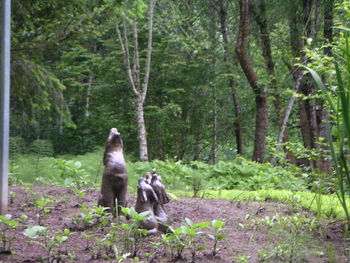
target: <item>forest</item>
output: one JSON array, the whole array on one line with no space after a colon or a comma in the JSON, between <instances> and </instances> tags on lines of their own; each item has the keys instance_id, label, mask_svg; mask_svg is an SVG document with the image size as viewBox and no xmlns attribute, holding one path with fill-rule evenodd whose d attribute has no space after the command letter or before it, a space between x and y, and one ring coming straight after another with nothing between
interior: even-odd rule
<instances>
[{"instance_id":1,"label":"forest","mask_svg":"<svg viewBox=\"0 0 350 263\"><path fill-rule=\"evenodd\" d=\"M285 262L350 262L350 52L350 2L345 0L182 0L12 0L11 39L11 64L9 192L9 214L0 215L0 262ZM99 191L103 189L108 162L107 146L113 132L121 136L127 174L128 205L121 205L123 214L129 214L130 220L120 217L98 205ZM148 215L137 212L142 182L139 178L156 171L160 176L171 202L159 204L169 219L169 233L149 235L140 228Z\"/></svg>"}]
</instances>

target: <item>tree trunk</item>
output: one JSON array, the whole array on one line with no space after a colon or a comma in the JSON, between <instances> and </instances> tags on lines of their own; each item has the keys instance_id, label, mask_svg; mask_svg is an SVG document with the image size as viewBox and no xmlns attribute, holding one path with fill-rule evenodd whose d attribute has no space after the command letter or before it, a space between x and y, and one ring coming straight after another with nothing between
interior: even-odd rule
<instances>
[{"instance_id":1,"label":"tree trunk","mask_svg":"<svg viewBox=\"0 0 350 263\"><path fill-rule=\"evenodd\" d=\"M123 29L123 35L121 32L117 23L116 25L116 29L122 52L124 57L124 61L126 66L126 70L132 90L135 96L136 110L136 116L138 132L140 161L148 161L147 135L145 126L143 106L146 98L149 81L150 70L151 66L152 44L153 22L153 13L156 1L157 0L150 0L149 3L148 14L149 18L148 25L148 37L146 55L146 60L144 70L144 75L143 82L141 85L140 74L138 39L138 29L136 20L132 21L131 28L132 26L133 45L134 43L133 49L134 53L133 60L133 66L131 65L129 48L126 24L126 19L122 19Z\"/></svg>"},{"instance_id":2,"label":"tree trunk","mask_svg":"<svg viewBox=\"0 0 350 263\"><path fill-rule=\"evenodd\" d=\"M243 71L247 78L247 79L255 94L256 112L256 120L255 137L254 144L253 161L262 162L264 161L265 145L266 134L268 122L267 113L268 115L267 92L266 87L263 87L259 81L257 75L252 66L251 60L248 54L249 23L250 12L249 11L249 0L239 0L240 10L240 17L239 30L236 49L236 53Z\"/></svg>"},{"instance_id":3,"label":"tree trunk","mask_svg":"<svg viewBox=\"0 0 350 263\"><path fill-rule=\"evenodd\" d=\"M212 141L210 155L210 163L212 164L216 164L217 160L218 145L217 140L217 93L215 85L215 83L212 85L208 84L213 87L211 87L213 105L212 118ZM216 26L215 19L216 15L215 8L215 0L210 0L209 7L210 17L209 40L211 44L213 52L215 49L215 45L216 37L215 39L216 30ZM208 82L214 82L215 78L215 71L216 65L215 67L216 62L215 55L214 56L212 55L211 59L211 63L212 73L210 77L213 78Z\"/></svg>"},{"instance_id":4,"label":"tree trunk","mask_svg":"<svg viewBox=\"0 0 350 263\"><path fill-rule=\"evenodd\" d=\"M324 3L325 7L324 14L324 28L323 32L324 40L325 44L329 44L333 42L333 33L332 29L333 23L333 12L334 0L326 0ZM325 107L323 107L323 100L319 100L317 104L318 108L317 115L317 120L319 128L319 137L323 138L321 146L321 150L328 151L327 134L325 121L326 123L329 119L329 115ZM319 168L320 172L326 174L330 172L331 168L331 161L321 156L320 160L320 164ZM327 46L324 50L325 55L331 57L333 56L331 46ZM323 78L323 81L326 82L328 77L326 74Z\"/></svg>"},{"instance_id":5,"label":"tree trunk","mask_svg":"<svg viewBox=\"0 0 350 263\"><path fill-rule=\"evenodd\" d=\"M85 107L84 118L85 120L89 119L90 115L90 97L92 84L93 78L93 73L94 72L90 71L88 77L88 84L86 92L85 103Z\"/></svg>"},{"instance_id":6,"label":"tree trunk","mask_svg":"<svg viewBox=\"0 0 350 263\"><path fill-rule=\"evenodd\" d=\"M240 113L241 113L239 100L236 94L236 87L235 82L232 76L230 74L228 81L231 88L232 100L233 100L235 120L233 124L234 126L235 137L236 139L237 154L242 155L243 155L243 146L242 139L241 126L239 121ZM227 73L229 73L229 68L228 64L230 56L229 52L228 41L227 29L226 14L226 8L224 4L224 0L220 0L219 3L220 12L219 13L220 19L221 31L223 39L224 49L224 62L226 65L227 70L226 68Z\"/></svg>"},{"instance_id":7,"label":"tree trunk","mask_svg":"<svg viewBox=\"0 0 350 263\"><path fill-rule=\"evenodd\" d=\"M136 103L137 107L136 109L138 133L139 143L139 155L140 161L148 161L148 156L147 139L147 135L145 126L144 115L143 106L143 102L141 97L137 97L136 99Z\"/></svg>"}]
</instances>

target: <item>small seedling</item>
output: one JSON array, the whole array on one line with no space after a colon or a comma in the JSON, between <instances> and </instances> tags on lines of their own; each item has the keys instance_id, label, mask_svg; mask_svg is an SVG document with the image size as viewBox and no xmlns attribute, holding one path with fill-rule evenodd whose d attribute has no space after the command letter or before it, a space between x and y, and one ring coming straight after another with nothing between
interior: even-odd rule
<instances>
[{"instance_id":1,"label":"small seedling","mask_svg":"<svg viewBox=\"0 0 350 263\"><path fill-rule=\"evenodd\" d=\"M59 249L65 242L69 240L70 232L67 228L61 231L56 235L53 233L49 233L48 228L43 226L37 225L39 226L32 226L28 227L23 231L23 235L30 239L30 243L38 245L44 248L46 252L46 256L45 260L48 262L61 262L63 257L63 251ZM37 241L33 239L43 238L43 241ZM69 253L65 250L64 254L68 255ZM53 250L56 249L56 251Z\"/></svg>"},{"instance_id":2,"label":"small seedling","mask_svg":"<svg viewBox=\"0 0 350 263\"><path fill-rule=\"evenodd\" d=\"M213 240L213 246L212 255L215 256L219 250L217 246L219 241L224 239L228 237L224 233L225 229L223 228L225 224L223 221L215 220L214 219L211 223L211 227L213 230L213 234L208 234L209 238Z\"/></svg>"},{"instance_id":3,"label":"small seedling","mask_svg":"<svg viewBox=\"0 0 350 263\"><path fill-rule=\"evenodd\" d=\"M208 222L201 222L196 224L192 222L189 218L185 218L186 224L182 225L181 227L187 239L187 244L190 250L192 258L192 262L195 262L196 254L196 252L201 251L202 251L206 248L200 246L198 242L199 236L204 233L200 231L197 230L201 229L206 228L211 224Z\"/></svg>"},{"instance_id":4,"label":"small seedling","mask_svg":"<svg viewBox=\"0 0 350 263\"><path fill-rule=\"evenodd\" d=\"M144 229L140 229L139 227L141 222L148 219L147 218L147 217L149 213L148 211L140 213L138 213L132 208L126 208L122 207L121 209L122 213L123 213L130 216L129 222L131 223L127 224L122 224L121 227L125 232L124 239L124 253L127 253L127 251L130 251L133 258L135 258L137 254L139 248L139 244L143 237L147 235L148 231Z\"/></svg>"},{"instance_id":5,"label":"small seedling","mask_svg":"<svg viewBox=\"0 0 350 263\"><path fill-rule=\"evenodd\" d=\"M108 208L104 207L96 207L88 208L84 203L81 208L83 212L76 216L73 216L72 220L74 225L76 225L78 229L85 229L90 228L97 225L103 227L109 224L110 222L109 218L110 214L111 213L107 212Z\"/></svg>"},{"instance_id":6,"label":"small seedling","mask_svg":"<svg viewBox=\"0 0 350 263\"><path fill-rule=\"evenodd\" d=\"M13 204L16 197L16 192L12 192L12 190L9 194L9 203L12 204Z\"/></svg>"},{"instance_id":7,"label":"small seedling","mask_svg":"<svg viewBox=\"0 0 350 263\"><path fill-rule=\"evenodd\" d=\"M19 226L19 223L16 221L12 220L12 215L8 214L4 215L0 215L0 240L2 243L1 249L0 252L3 253L11 253L11 249L10 251L12 240L15 238L8 234L8 231L15 228Z\"/></svg>"},{"instance_id":8,"label":"small seedling","mask_svg":"<svg viewBox=\"0 0 350 263\"><path fill-rule=\"evenodd\" d=\"M52 198L42 198L40 199L35 201L35 206L38 210L37 215L36 215L38 219L38 225L41 225L43 219L45 219L48 214L51 213L52 209L51 204L52 206Z\"/></svg>"}]
</instances>

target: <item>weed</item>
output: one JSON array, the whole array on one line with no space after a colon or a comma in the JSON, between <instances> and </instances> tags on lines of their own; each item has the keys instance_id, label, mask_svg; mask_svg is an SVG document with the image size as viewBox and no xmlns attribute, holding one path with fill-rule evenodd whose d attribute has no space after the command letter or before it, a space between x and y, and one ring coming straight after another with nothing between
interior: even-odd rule
<instances>
[{"instance_id":1,"label":"weed","mask_svg":"<svg viewBox=\"0 0 350 263\"><path fill-rule=\"evenodd\" d=\"M12 220L12 215L8 214L4 214L6 215L0 215L0 240L2 244L0 252L3 253L12 253L10 249L11 247L12 240L15 238L8 233L9 231L10 230L19 226L19 222Z\"/></svg>"},{"instance_id":2,"label":"weed","mask_svg":"<svg viewBox=\"0 0 350 263\"><path fill-rule=\"evenodd\" d=\"M38 200L35 201L35 208L39 209L36 215L38 219L38 225L41 225L43 219L45 219L50 212L51 214L52 208L53 197L49 197L45 198L42 198Z\"/></svg>"},{"instance_id":3,"label":"weed","mask_svg":"<svg viewBox=\"0 0 350 263\"><path fill-rule=\"evenodd\" d=\"M56 236L55 233L49 233L48 228L43 226L37 225L39 226L29 226L23 231L23 235L30 239L30 243L38 245L44 248L46 252L46 255L44 259L47 262L63 262L65 257L69 256L67 245L63 251L63 244L69 240L70 232L68 229L60 230ZM40 238L44 239L41 241L37 241L33 239L39 239Z\"/></svg>"},{"instance_id":4,"label":"weed","mask_svg":"<svg viewBox=\"0 0 350 263\"><path fill-rule=\"evenodd\" d=\"M84 203L81 208L83 212L76 216L72 216L72 221L76 228L82 230L84 230L92 227L96 225L103 227L107 226L110 222L109 217L111 215L108 211L107 213L108 208L99 206L97 207L88 208Z\"/></svg>"},{"instance_id":5,"label":"weed","mask_svg":"<svg viewBox=\"0 0 350 263\"><path fill-rule=\"evenodd\" d=\"M130 217L129 222L131 223L127 224L121 224L121 228L115 224L114 223L114 228L118 229L122 229L124 232L124 244L123 253L131 252L131 257L135 258L137 254L142 237L146 236L149 232L145 229L140 229L139 227L141 222L145 220L147 220L147 216L149 213L148 211L140 213L138 213L132 208L126 208L122 207L121 210L125 215L129 215Z\"/></svg>"},{"instance_id":6,"label":"weed","mask_svg":"<svg viewBox=\"0 0 350 263\"><path fill-rule=\"evenodd\" d=\"M228 236L224 234L225 230L223 227L224 227L225 223L222 221L217 220L213 220L211 223L211 227L213 230L213 234L208 234L209 238L213 240L213 244L212 255L215 256L219 250L217 246L219 241L224 239Z\"/></svg>"}]
</instances>

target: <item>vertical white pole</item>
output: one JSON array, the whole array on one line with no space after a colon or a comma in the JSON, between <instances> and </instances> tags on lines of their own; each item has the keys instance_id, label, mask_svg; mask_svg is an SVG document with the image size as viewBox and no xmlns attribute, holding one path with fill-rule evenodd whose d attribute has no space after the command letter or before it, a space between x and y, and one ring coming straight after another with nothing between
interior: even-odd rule
<instances>
[{"instance_id":1,"label":"vertical white pole","mask_svg":"<svg viewBox=\"0 0 350 263\"><path fill-rule=\"evenodd\" d=\"M10 78L10 32L11 0L2 0L1 9L1 59L0 82L0 214L4 214L7 212L8 204L8 169L9 147L9 116Z\"/></svg>"}]
</instances>

